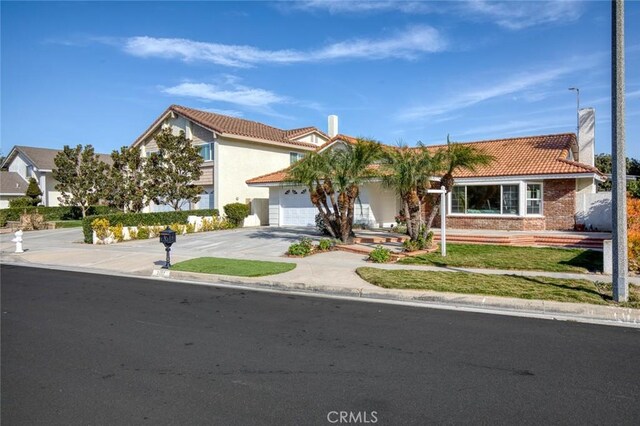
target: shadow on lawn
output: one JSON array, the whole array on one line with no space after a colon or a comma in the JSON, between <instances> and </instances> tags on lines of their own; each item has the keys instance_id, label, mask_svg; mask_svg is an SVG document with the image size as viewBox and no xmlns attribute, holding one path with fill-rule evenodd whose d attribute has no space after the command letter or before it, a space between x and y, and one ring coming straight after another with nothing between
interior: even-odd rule
<instances>
[{"instance_id":1,"label":"shadow on lawn","mask_svg":"<svg viewBox=\"0 0 640 426\"><path fill-rule=\"evenodd\" d=\"M591 272L602 272L603 268L603 256L602 252L592 250L588 250L583 252L571 259L567 261L563 261L557 262L560 264L584 268Z\"/></svg>"},{"instance_id":2,"label":"shadow on lawn","mask_svg":"<svg viewBox=\"0 0 640 426\"><path fill-rule=\"evenodd\" d=\"M563 284L559 284L541 280L535 277L525 276L520 276L512 275L516 277L523 279L532 283L547 286L552 286L557 288L562 289L573 291L577 291L588 294L597 296L601 298L605 301L613 299L612 297L597 290L592 289L581 286L571 286ZM596 283L593 285L597 287Z\"/></svg>"}]
</instances>

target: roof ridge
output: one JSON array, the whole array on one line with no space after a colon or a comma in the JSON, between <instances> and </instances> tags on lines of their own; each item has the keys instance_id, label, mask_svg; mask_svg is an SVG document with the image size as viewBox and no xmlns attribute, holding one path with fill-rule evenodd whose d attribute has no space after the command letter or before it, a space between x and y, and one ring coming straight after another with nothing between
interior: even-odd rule
<instances>
[{"instance_id":1,"label":"roof ridge","mask_svg":"<svg viewBox=\"0 0 640 426\"><path fill-rule=\"evenodd\" d=\"M487 143L503 141L507 141L521 139L535 139L552 137L557 136L575 136L575 134L570 132L563 133L556 133L541 135L537 135L519 136L503 138L493 139L487 139L471 141L450 141L453 143L464 144ZM426 145L424 146L428 148L433 147L448 146L445 142L444 144Z\"/></svg>"},{"instance_id":2,"label":"roof ridge","mask_svg":"<svg viewBox=\"0 0 640 426\"><path fill-rule=\"evenodd\" d=\"M243 118L211 112L194 108L177 105L171 105L176 107L190 110L195 111L206 114L210 114L218 116L246 122L255 124L273 129L284 133L286 131L282 129L259 122L254 120L250 120Z\"/></svg>"}]
</instances>

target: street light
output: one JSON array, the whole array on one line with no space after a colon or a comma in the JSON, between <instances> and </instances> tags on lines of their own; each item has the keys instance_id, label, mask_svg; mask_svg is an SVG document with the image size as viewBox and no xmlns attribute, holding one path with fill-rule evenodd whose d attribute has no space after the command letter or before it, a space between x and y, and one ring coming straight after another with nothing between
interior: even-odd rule
<instances>
[{"instance_id":1,"label":"street light","mask_svg":"<svg viewBox=\"0 0 640 426\"><path fill-rule=\"evenodd\" d=\"M579 119L580 99L579 92L580 92L579 88L575 87L572 87L568 88L568 90L577 92L576 93L577 105L577 118L576 135L577 141L579 145L579 130L580 126Z\"/></svg>"}]
</instances>

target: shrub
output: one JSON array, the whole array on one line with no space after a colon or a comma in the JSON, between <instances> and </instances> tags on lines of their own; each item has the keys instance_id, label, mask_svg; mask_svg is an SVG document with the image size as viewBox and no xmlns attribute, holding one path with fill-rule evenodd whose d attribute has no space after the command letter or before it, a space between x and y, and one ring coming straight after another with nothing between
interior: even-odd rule
<instances>
[{"instance_id":1,"label":"shrub","mask_svg":"<svg viewBox=\"0 0 640 426\"><path fill-rule=\"evenodd\" d=\"M138 226L137 235L137 239L149 239L150 237L149 229L146 227L142 226Z\"/></svg>"},{"instance_id":2,"label":"shrub","mask_svg":"<svg viewBox=\"0 0 640 426\"><path fill-rule=\"evenodd\" d=\"M405 252L412 252L420 250L420 246L418 241L409 240L409 239L404 241L403 241L402 245Z\"/></svg>"},{"instance_id":3,"label":"shrub","mask_svg":"<svg viewBox=\"0 0 640 426\"><path fill-rule=\"evenodd\" d=\"M629 270L633 272L640 273L640 199L634 198L627 198L627 207L628 247L628 262Z\"/></svg>"},{"instance_id":4,"label":"shrub","mask_svg":"<svg viewBox=\"0 0 640 426\"><path fill-rule=\"evenodd\" d=\"M250 208L248 204L238 203L232 203L224 206L224 211L226 216L231 223L238 227L241 227L245 218L250 214Z\"/></svg>"},{"instance_id":5,"label":"shrub","mask_svg":"<svg viewBox=\"0 0 640 426\"><path fill-rule=\"evenodd\" d=\"M3 211L0 211L0 227L5 227L7 224L7 213Z\"/></svg>"},{"instance_id":6,"label":"shrub","mask_svg":"<svg viewBox=\"0 0 640 426\"><path fill-rule=\"evenodd\" d=\"M185 230L187 234L194 233L195 231L195 223L187 223L186 226Z\"/></svg>"},{"instance_id":7,"label":"shrub","mask_svg":"<svg viewBox=\"0 0 640 426\"><path fill-rule=\"evenodd\" d=\"M110 232L113 234L113 238L118 242L119 242L123 241L124 237L123 226L122 224L118 224L109 228Z\"/></svg>"},{"instance_id":8,"label":"shrub","mask_svg":"<svg viewBox=\"0 0 640 426\"><path fill-rule=\"evenodd\" d=\"M16 209L20 209L28 207L33 207L32 200L30 197L22 197L14 198L9 200L9 207L12 208Z\"/></svg>"},{"instance_id":9,"label":"shrub","mask_svg":"<svg viewBox=\"0 0 640 426\"><path fill-rule=\"evenodd\" d=\"M30 206L28 207L10 208L0 210L6 214L7 220L14 221L19 220L20 215L24 213L38 213L43 215L45 221L78 220L82 219L82 213L80 207L70 206L44 207L45 206ZM87 216L115 214L120 212L118 209L106 206L91 206L87 212Z\"/></svg>"},{"instance_id":10,"label":"shrub","mask_svg":"<svg viewBox=\"0 0 640 426\"><path fill-rule=\"evenodd\" d=\"M379 245L369 254L369 260L375 263L388 263L391 259L391 254L390 250L385 248Z\"/></svg>"},{"instance_id":11,"label":"shrub","mask_svg":"<svg viewBox=\"0 0 640 426\"><path fill-rule=\"evenodd\" d=\"M91 230L96 232L96 237L100 240L105 240L109 236L110 232L110 223L108 219L104 218L96 218L91 223Z\"/></svg>"},{"instance_id":12,"label":"shrub","mask_svg":"<svg viewBox=\"0 0 640 426\"><path fill-rule=\"evenodd\" d=\"M102 214L91 217L88 217L83 220L84 242L88 243L92 243L92 237L91 222L97 218L104 218L108 219L110 223L119 223L125 226L159 226L174 223L187 223L187 217L191 215L202 216L218 216L217 210L205 209L207 210L176 211L153 213L130 213Z\"/></svg>"},{"instance_id":13,"label":"shrub","mask_svg":"<svg viewBox=\"0 0 640 426\"><path fill-rule=\"evenodd\" d=\"M321 238L318 244L318 249L322 251L327 251L331 249L335 243L330 239L323 238L322 240Z\"/></svg>"},{"instance_id":14,"label":"shrub","mask_svg":"<svg viewBox=\"0 0 640 426\"><path fill-rule=\"evenodd\" d=\"M330 235L330 233L328 230L320 213L317 213L315 217L315 224L316 228L321 234L326 235Z\"/></svg>"},{"instance_id":15,"label":"shrub","mask_svg":"<svg viewBox=\"0 0 640 426\"><path fill-rule=\"evenodd\" d=\"M178 235L182 235L182 234L186 233L186 225L178 223L174 223L169 226L171 230L175 231ZM155 234L159 236L159 232Z\"/></svg>"},{"instance_id":16,"label":"shrub","mask_svg":"<svg viewBox=\"0 0 640 426\"><path fill-rule=\"evenodd\" d=\"M305 237L300 240L300 242L291 244L287 252L288 255L299 256L306 256L310 255L313 250L313 244L310 238Z\"/></svg>"},{"instance_id":17,"label":"shrub","mask_svg":"<svg viewBox=\"0 0 640 426\"><path fill-rule=\"evenodd\" d=\"M135 240L138 239L138 230L137 230L132 227L130 228L129 229L129 236L131 240Z\"/></svg>"}]
</instances>

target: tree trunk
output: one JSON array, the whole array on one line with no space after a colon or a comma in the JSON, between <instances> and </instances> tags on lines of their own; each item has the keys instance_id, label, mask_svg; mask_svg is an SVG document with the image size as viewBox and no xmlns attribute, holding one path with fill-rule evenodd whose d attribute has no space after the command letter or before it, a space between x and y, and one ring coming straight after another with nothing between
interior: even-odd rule
<instances>
[{"instance_id":1,"label":"tree trunk","mask_svg":"<svg viewBox=\"0 0 640 426\"><path fill-rule=\"evenodd\" d=\"M86 216L86 212L88 208L89 207L87 207L83 205L79 206L81 207L82 213L82 217L85 218Z\"/></svg>"},{"instance_id":2,"label":"tree trunk","mask_svg":"<svg viewBox=\"0 0 640 426\"><path fill-rule=\"evenodd\" d=\"M440 194L435 194L437 195L432 195L431 202L432 209L431 210L429 214L425 229L425 233L427 233L431 230L433 223L434 220L438 213L440 205Z\"/></svg>"}]
</instances>

